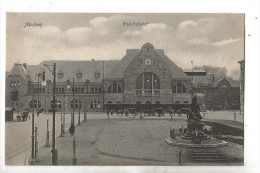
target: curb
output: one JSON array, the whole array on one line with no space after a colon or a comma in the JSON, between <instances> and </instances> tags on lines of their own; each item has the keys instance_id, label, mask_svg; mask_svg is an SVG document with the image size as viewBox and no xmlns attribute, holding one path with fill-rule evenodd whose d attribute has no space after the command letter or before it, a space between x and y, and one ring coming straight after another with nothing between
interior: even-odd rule
<instances>
[{"instance_id":1,"label":"curb","mask_svg":"<svg viewBox=\"0 0 260 173\"><path fill-rule=\"evenodd\" d=\"M25 166L30 166L30 162L29 161L31 157L31 153L30 153L26 156L25 161Z\"/></svg>"},{"instance_id":2,"label":"curb","mask_svg":"<svg viewBox=\"0 0 260 173\"><path fill-rule=\"evenodd\" d=\"M165 138L165 142L169 145L176 146L184 147L193 148L214 148L226 146L228 145L228 142L224 141L220 142L222 143L210 144L192 144L180 143L176 142L169 138Z\"/></svg>"}]
</instances>

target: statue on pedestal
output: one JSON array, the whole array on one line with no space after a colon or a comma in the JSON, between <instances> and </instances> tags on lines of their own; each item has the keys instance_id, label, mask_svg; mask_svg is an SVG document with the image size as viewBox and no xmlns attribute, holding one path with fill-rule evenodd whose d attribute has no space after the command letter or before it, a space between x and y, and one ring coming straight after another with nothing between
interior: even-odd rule
<instances>
[{"instance_id":1,"label":"statue on pedestal","mask_svg":"<svg viewBox=\"0 0 260 173\"><path fill-rule=\"evenodd\" d=\"M197 96L195 95L192 100L192 102L190 108L190 109L187 115L188 123L193 122L200 122L202 118L201 114L200 113L200 106L198 102L197 101Z\"/></svg>"}]
</instances>

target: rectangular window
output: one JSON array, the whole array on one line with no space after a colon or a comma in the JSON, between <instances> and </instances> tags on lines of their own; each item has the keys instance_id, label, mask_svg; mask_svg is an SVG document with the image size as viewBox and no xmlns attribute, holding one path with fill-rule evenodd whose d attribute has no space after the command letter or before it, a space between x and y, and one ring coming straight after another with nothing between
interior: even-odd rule
<instances>
[{"instance_id":1,"label":"rectangular window","mask_svg":"<svg viewBox=\"0 0 260 173\"><path fill-rule=\"evenodd\" d=\"M99 78L100 77L100 73L95 73L95 78Z\"/></svg>"},{"instance_id":2,"label":"rectangular window","mask_svg":"<svg viewBox=\"0 0 260 173\"><path fill-rule=\"evenodd\" d=\"M117 84L113 84L113 93L117 93L118 89L118 85Z\"/></svg>"},{"instance_id":3,"label":"rectangular window","mask_svg":"<svg viewBox=\"0 0 260 173\"><path fill-rule=\"evenodd\" d=\"M226 90L225 92L225 98L228 98L229 96L228 92Z\"/></svg>"},{"instance_id":4,"label":"rectangular window","mask_svg":"<svg viewBox=\"0 0 260 173\"><path fill-rule=\"evenodd\" d=\"M136 90L136 95L138 96L142 96L142 91L140 90Z\"/></svg>"},{"instance_id":5,"label":"rectangular window","mask_svg":"<svg viewBox=\"0 0 260 173\"><path fill-rule=\"evenodd\" d=\"M145 91L145 96L152 96L152 92L150 91Z\"/></svg>"},{"instance_id":6,"label":"rectangular window","mask_svg":"<svg viewBox=\"0 0 260 173\"><path fill-rule=\"evenodd\" d=\"M63 77L63 73L58 73L58 77L61 78Z\"/></svg>"},{"instance_id":7,"label":"rectangular window","mask_svg":"<svg viewBox=\"0 0 260 173\"><path fill-rule=\"evenodd\" d=\"M18 99L18 92L16 90L15 92L11 92L11 101L17 101Z\"/></svg>"},{"instance_id":8,"label":"rectangular window","mask_svg":"<svg viewBox=\"0 0 260 173\"><path fill-rule=\"evenodd\" d=\"M154 95L156 96L160 95L160 90L154 90Z\"/></svg>"}]
</instances>

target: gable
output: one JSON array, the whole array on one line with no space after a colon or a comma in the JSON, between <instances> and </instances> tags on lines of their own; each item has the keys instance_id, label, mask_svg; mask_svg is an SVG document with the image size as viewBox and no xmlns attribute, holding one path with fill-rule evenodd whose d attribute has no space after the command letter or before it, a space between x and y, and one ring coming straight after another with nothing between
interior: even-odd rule
<instances>
[{"instance_id":1,"label":"gable","mask_svg":"<svg viewBox=\"0 0 260 173\"><path fill-rule=\"evenodd\" d=\"M147 58L150 56L155 56L159 58L164 62L171 72L172 78L177 79L189 79L189 77L183 72L181 68L180 68L173 62L164 54L164 50L160 49L154 49L153 45L149 43L147 43L143 45L141 49L129 49L126 51L126 55L121 59L121 61L116 64L115 68L112 69L109 74L104 77L107 78L122 78L124 77L124 73L129 65L131 63L139 56L143 55L147 57ZM144 63L144 58L142 62L138 62L138 61L135 63Z\"/></svg>"}]
</instances>

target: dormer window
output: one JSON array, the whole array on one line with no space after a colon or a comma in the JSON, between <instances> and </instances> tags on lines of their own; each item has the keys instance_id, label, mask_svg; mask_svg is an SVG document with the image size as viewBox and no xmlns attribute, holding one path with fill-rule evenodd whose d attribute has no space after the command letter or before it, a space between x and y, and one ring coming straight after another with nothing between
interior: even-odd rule
<instances>
[{"instance_id":1,"label":"dormer window","mask_svg":"<svg viewBox=\"0 0 260 173\"><path fill-rule=\"evenodd\" d=\"M59 78L63 78L64 74L63 72L59 72L58 75Z\"/></svg>"},{"instance_id":2,"label":"dormer window","mask_svg":"<svg viewBox=\"0 0 260 173\"><path fill-rule=\"evenodd\" d=\"M100 78L100 73L98 72L95 73L95 78Z\"/></svg>"},{"instance_id":3,"label":"dormer window","mask_svg":"<svg viewBox=\"0 0 260 173\"><path fill-rule=\"evenodd\" d=\"M20 86L20 85L19 81L11 81L11 84L9 85L14 86Z\"/></svg>"},{"instance_id":4,"label":"dormer window","mask_svg":"<svg viewBox=\"0 0 260 173\"><path fill-rule=\"evenodd\" d=\"M82 72L78 72L77 75L78 78L82 78Z\"/></svg>"}]
</instances>

